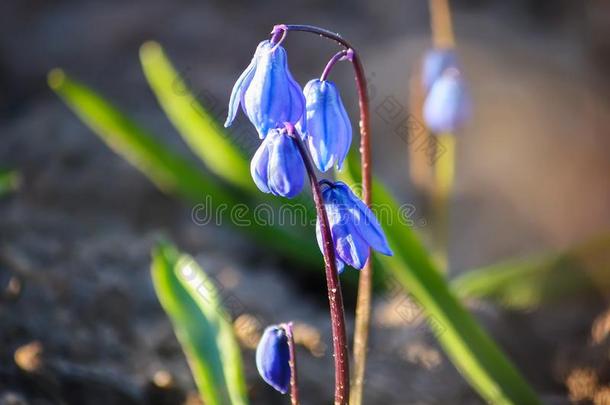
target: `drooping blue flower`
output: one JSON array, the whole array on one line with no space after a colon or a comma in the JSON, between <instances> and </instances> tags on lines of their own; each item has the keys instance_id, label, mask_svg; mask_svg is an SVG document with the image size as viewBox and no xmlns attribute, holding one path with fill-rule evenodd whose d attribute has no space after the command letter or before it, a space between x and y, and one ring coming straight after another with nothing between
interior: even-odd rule
<instances>
[{"instance_id":1,"label":"drooping blue flower","mask_svg":"<svg viewBox=\"0 0 610 405\"><path fill-rule=\"evenodd\" d=\"M274 44L269 40L264 40L258 46L250 64L238 79L234 86L231 94L225 127L230 126L235 118L240 103L243 110L257 130L261 139L265 137L270 129L278 127L288 122L295 125L304 113L305 100L300 87L288 69L286 50L279 45Z\"/></svg>"},{"instance_id":2,"label":"drooping blue flower","mask_svg":"<svg viewBox=\"0 0 610 405\"><path fill-rule=\"evenodd\" d=\"M306 113L299 124L301 132L305 134L313 162L320 171L325 172L335 165L340 169L351 145L352 137L352 127L338 91L334 83L325 80L315 79L308 82L303 91L306 101Z\"/></svg>"},{"instance_id":3,"label":"drooping blue flower","mask_svg":"<svg viewBox=\"0 0 610 405\"><path fill-rule=\"evenodd\" d=\"M323 179L320 184L331 231L339 274L343 271L345 263L357 269L363 268L369 256L369 248L374 249L385 255L391 256L392 252L382 229L377 219L373 213L353 192L345 183L338 181L333 183ZM322 238L319 219L316 230L319 247L323 250Z\"/></svg>"},{"instance_id":4,"label":"drooping blue flower","mask_svg":"<svg viewBox=\"0 0 610 405\"><path fill-rule=\"evenodd\" d=\"M459 69L458 59L454 49L432 49L427 52L424 57L422 67L422 83L426 92L430 90L435 81L440 78L445 71L450 68L454 68Z\"/></svg>"},{"instance_id":5,"label":"drooping blue flower","mask_svg":"<svg viewBox=\"0 0 610 405\"><path fill-rule=\"evenodd\" d=\"M444 133L454 133L470 118L471 112L471 102L467 90L466 85L458 71L454 69L449 69L439 78L434 83L424 102L423 111L424 120L427 126L432 132L437 134Z\"/></svg>"},{"instance_id":6,"label":"drooping blue flower","mask_svg":"<svg viewBox=\"0 0 610 405\"><path fill-rule=\"evenodd\" d=\"M284 129L275 128L270 130L252 159L251 164L251 174L256 185L263 192L290 198L296 196L303 189L306 174L305 167L302 157L294 140L288 135Z\"/></svg>"},{"instance_id":7,"label":"drooping blue flower","mask_svg":"<svg viewBox=\"0 0 610 405\"><path fill-rule=\"evenodd\" d=\"M288 338L286 332L282 327L274 326L270 326L265 330L256 350L256 364L259 373L264 380L275 389L283 394L287 393L289 389L291 372L289 362L290 359L289 352Z\"/></svg>"}]
</instances>

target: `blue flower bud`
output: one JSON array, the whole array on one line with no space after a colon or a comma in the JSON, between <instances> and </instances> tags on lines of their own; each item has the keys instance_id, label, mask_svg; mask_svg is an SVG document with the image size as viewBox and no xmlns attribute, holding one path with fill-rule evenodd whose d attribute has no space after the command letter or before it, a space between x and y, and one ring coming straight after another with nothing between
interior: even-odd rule
<instances>
[{"instance_id":1,"label":"blue flower bud","mask_svg":"<svg viewBox=\"0 0 610 405\"><path fill-rule=\"evenodd\" d=\"M439 78L434 83L424 102L423 111L424 120L429 129L434 133L453 133L459 129L470 117L471 113L471 102L465 84L458 71L454 69L449 69Z\"/></svg>"},{"instance_id":2,"label":"blue flower bud","mask_svg":"<svg viewBox=\"0 0 610 405\"><path fill-rule=\"evenodd\" d=\"M263 192L290 198L296 196L302 189L304 185L306 174L305 166L297 146L295 142L284 130L275 128L269 131L266 137L255 154L251 162L251 174L256 185Z\"/></svg>"},{"instance_id":3,"label":"blue flower bud","mask_svg":"<svg viewBox=\"0 0 610 405\"><path fill-rule=\"evenodd\" d=\"M457 56L454 50L450 49L433 49L428 51L424 57L422 67L422 83L426 92L428 92L436 80L440 78L445 71L450 68L454 68L459 69Z\"/></svg>"},{"instance_id":4,"label":"blue flower bud","mask_svg":"<svg viewBox=\"0 0 610 405\"><path fill-rule=\"evenodd\" d=\"M288 338L286 332L283 328L276 326L270 326L265 330L256 350L256 364L259 373L264 380L275 389L283 394L287 393L289 389L291 372L289 362L290 357L289 352Z\"/></svg>"},{"instance_id":5,"label":"blue flower bud","mask_svg":"<svg viewBox=\"0 0 610 405\"><path fill-rule=\"evenodd\" d=\"M369 248L374 249L385 255L391 256L392 252L382 229L377 219L370 209L361 201L345 183L339 181L332 183L326 180L320 182L322 189L322 194L329 221L337 262L338 271L342 273L345 263L357 269L363 268L369 256ZM316 228L319 247L323 249L319 220Z\"/></svg>"},{"instance_id":6,"label":"blue flower bud","mask_svg":"<svg viewBox=\"0 0 610 405\"><path fill-rule=\"evenodd\" d=\"M303 90L306 101L306 113L299 124L301 132L305 133L313 162L320 171L325 172L335 165L340 169L351 145L352 137L352 129L350 121L336 86L332 82L315 79L308 82Z\"/></svg>"},{"instance_id":7,"label":"blue flower bud","mask_svg":"<svg viewBox=\"0 0 610 405\"><path fill-rule=\"evenodd\" d=\"M224 127L230 126L235 118L240 103L243 110L257 130L261 139L265 137L270 129L281 126L286 122L295 125L304 113L305 100L300 87L291 74L287 65L287 55L285 49L281 46L272 44L268 39L259 44L250 64L238 79L233 88L230 99L227 119Z\"/></svg>"}]
</instances>

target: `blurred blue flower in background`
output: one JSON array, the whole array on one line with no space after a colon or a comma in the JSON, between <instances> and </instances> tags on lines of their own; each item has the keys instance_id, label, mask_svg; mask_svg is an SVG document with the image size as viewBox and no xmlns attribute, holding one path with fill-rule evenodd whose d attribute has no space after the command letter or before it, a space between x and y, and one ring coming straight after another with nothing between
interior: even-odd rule
<instances>
[{"instance_id":1,"label":"blurred blue flower in background","mask_svg":"<svg viewBox=\"0 0 610 405\"><path fill-rule=\"evenodd\" d=\"M269 40L265 40L258 45L251 63L239 77L233 88L230 99L227 119L224 127L230 126L235 118L240 103L243 110L257 130L261 139L265 137L270 129L282 126L285 121L295 125L304 113L305 100L300 86L295 80L288 69L286 50L278 44L274 44Z\"/></svg>"},{"instance_id":2,"label":"blurred blue flower in background","mask_svg":"<svg viewBox=\"0 0 610 405\"><path fill-rule=\"evenodd\" d=\"M258 371L262 378L270 385L278 391L284 394L288 392L290 384L290 377L291 375L289 361L290 359L288 338L286 332L282 327L276 326L269 326L265 330L256 350L256 363Z\"/></svg>"},{"instance_id":3,"label":"blurred blue flower in background","mask_svg":"<svg viewBox=\"0 0 610 405\"><path fill-rule=\"evenodd\" d=\"M425 55L423 59L421 76L422 78L422 83L426 92L430 90L435 81L440 78L445 71L450 68L460 69L457 56L453 49L430 49Z\"/></svg>"},{"instance_id":4,"label":"blurred blue flower in background","mask_svg":"<svg viewBox=\"0 0 610 405\"><path fill-rule=\"evenodd\" d=\"M443 75L434 82L425 100L423 108L423 114L425 123L432 132L437 134L444 133L454 133L470 118L472 107L470 98L464 81L460 73L455 68L450 68L443 73Z\"/></svg>"},{"instance_id":5,"label":"blurred blue flower in background","mask_svg":"<svg viewBox=\"0 0 610 405\"><path fill-rule=\"evenodd\" d=\"M337 270L342 273L345 263L357 269L363 268L369 256L369 248L374 249L385 255L391 256L392 252L389 246L384 233L377 219L373 213L353 192L345 183L338 181L334 183L323 179L320 184L331 230L332 238L334 243L337 262ZM316 230L319 247L323 249L319 220Z\"/></svg>"},{"instance_id":6,"label":"blurred blue flower in background","mask_svg":"<svg viewBox=\"0 0 610 405\"><path fill-rule=\"evenodd\" d=\"M303 91L306 101L306 111L299 125L301 130L306 136L310 152L315 165L320 171L326 172L336 164L338 169L340 169L351 145L352 137L352 127L336 86L332 82L318 79L308 81ZM306 127L305 132L302 127Z\"/></svg>"},{"instance_id":7,"label":"blurred blue flower in background","mask_svg":"<svg viewBox=\"0 0 610 405\"><path fill-rule=\"evenodd\" d=\"M296 196L303 188L306 174L305 167L302 157L295 142L285 129L274 128L270 130L252 159L251 164L251 174L256 185L263 192L290 198Z\"/></svg>"}]
</instances>

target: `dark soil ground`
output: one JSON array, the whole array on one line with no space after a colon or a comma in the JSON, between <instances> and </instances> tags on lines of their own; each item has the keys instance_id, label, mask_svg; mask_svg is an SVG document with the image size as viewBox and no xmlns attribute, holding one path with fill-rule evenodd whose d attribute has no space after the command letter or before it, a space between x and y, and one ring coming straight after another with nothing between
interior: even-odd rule
<instances>
[{"instance_id":1,"label":"dark soil ground","mask_svg":"<svg viewBox=\"0 0 610 405\"><path fill-rule=\"evenodd\" d=\"M156 105L138 65L138 47L147 39L159 40L196 90L205 89L224 105L233 82L247 62L259 38L263 38L274 23L304 22L332 28L359 45L375 91L373 108L392 96L407 108L408 76L429 44L425 2L408 1L366 2L265 2L255 7L247 1L148 1L122 2L21 0L0 4L0 166L17 168L22 174L22 188L0 202L0 404L197 404L194 384L169 322L156 299L149 275L150 251L161 234L167 235L220 281L225 292L242 303L238 324L253 317L267 324L293 319L303 340L298 352L304 404L331 404L332 376L329 323L322 279L295 273L299 266L273 256L230 228L200 227L191 222L189 206L160 193L142 175L101 143L47 88L45 74L58 65L95 88L180 151L188 151ZM454 272L543 249L561 248L608 228L610 150L607 78L604 74L604 44L594 28L600 25L570 6L545 8L546 2L520 2L510 7L499 2L457 2L456 27L466 71L471 80L477 115L460 142L450 255ZM608 346L604 341L610 322L604 316L605 302L594 296L589 300L568 300L526 313L505 312L492 303L471 303L472 309L536 388L546 404L561 404L576 400L610 404ZM476 404L481 402L438 347L428 328L419 322L406 323L396 309L405 292L377 297L367 379L366 404ZM379 115L374 117L376 170L404 201L416 201L416 216L425 218L426 212L408 181L405 144ZM333 47L295 35L288 46L294 73L301 82L318 73ZM288 403L264 384L255 371L251 336L256 330L241 334L251 401L257 404ZM338 70L337 79L349 101L354 99L350 76Z\"/></svg>"}]
</instances>

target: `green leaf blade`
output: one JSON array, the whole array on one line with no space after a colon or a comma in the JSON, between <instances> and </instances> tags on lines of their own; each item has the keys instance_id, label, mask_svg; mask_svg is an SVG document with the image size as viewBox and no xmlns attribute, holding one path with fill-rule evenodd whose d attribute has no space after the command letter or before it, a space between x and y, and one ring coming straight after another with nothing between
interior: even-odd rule
<instances>
[{"instance_id":1,"label":"green leaf blade","mask_svg":"<svg viewBox=\"0 0 610 405\"><path fill-rule=\"evenodd\" d=\"M448 284L437 268L428 252L413 230L408 227L400 216L401 206L378 180L374 178L372 192L374 203L388 208L392 216L384 227L390 245L394 253L392 257L376 255L383 266L383 270L389 272L413 297L426 313L428 322L437 339L452 362L474 389L489 403L519 405L540 403L536 395L518 371L451 291ZM358 184L360 177L356 157L352 155L345 168L340 174L341 178L350 184Z\"/></svg>"},{"instance_id":2,"label":"green leaf blade","mask_svg":"<svg viewBox=\"0 0 610 405\"><path fill-rule=\"evenodd\" d=\"M19 189L22 181L21 174L16 170L0 169L0 197L7 195L14 192Z\"/></svg>"},{"instance_id":3,"label":"green leaf blade","mask_svg":"<svg viewBox=\"0 0 610 405\"><path fill-rule=\"evenodd\" d=\"M246 387L239 347L233 333L232 325L218 298L219 294L213 283L190 256L178 253L171 245L161 244L153 252L153 261L151 267L151 273L156 293L162 306L170 318L176 334L187 356L197 386L205 403L212 405L223 405L228 404L247 405Z\"/></svg>"},{"instance_id":4,"label":"green leaf blade","mask_svg":"<svg viewBox=\"0 0 610 405\"><path fill-rule=\"evenodd\" d=\"M489 299L511 310L530 310L540 306L575 297L589 297L597 292L603 298L610 290L610 235L604 234L590 239L562 252L551 252L520 259L506 261L468 271L455 278L451 283L452 290L461 298Z\"/></svg>"},{"instance_id":5,"label":"green leaf blade","mask_svg":"<svg viewBox=\"0 0 610 405\"><path fill-rule=\"evenodd\" d=\"M220 200L232 200L230 194L212 180L202 175L195 165L174 153L94 91L82 84L72 79L59 69L55 69L49 73L49 85L77 116L93 130L108 146L148 176L161 190L171 193L176 193L191 200L200 201L207 195L211 195Z\"/></svg>"},{"instance_id":6,"label":"green leaf blade","mask_svg":"<svg viewBox=\"0 0 610 405\"><path fill-rule=\"evenodd\" d=\"M250 234L255 241L280 253L310 265L319 267L321 260L314 238L299 234L289 227L278 226L274 223L267 224L264 215L267 202L257 205L248 200L244 200L242 195L201 171L191 162L173 151L121 112L107 100L88 87L72 79L61 70L55 69L48 74L49 85L74 113L86 124L113 150L141 171L161 190L170 194L176 194L187 200L197 203L204 213L214 215L214 221L220 221L234 225ZM250 174L245 177L251 183ZM276 205L270 205L270 211Z\"/></svg>"},{"instance_id":7,"label":"green leaf blade","mask_svg":"<svg viewBox=\"0 0 610 405\"><path fill-rule=\"evenodd\" d=\"M234 144L233 140L207 109L201 106L194 94L190 91L182 76L173 66L158 43L154 42L147 42L140 48L140 58L142 67L149 84L162 108L174 126L189 146L212 172L232 184L249 191L255 191L254 185L250 178L249 160L245 156Z\"/></svg>"}]
</instances>

